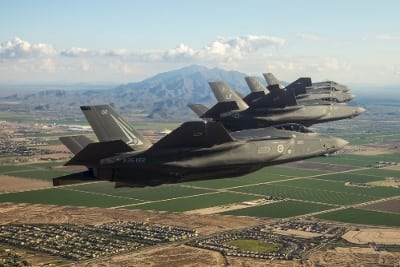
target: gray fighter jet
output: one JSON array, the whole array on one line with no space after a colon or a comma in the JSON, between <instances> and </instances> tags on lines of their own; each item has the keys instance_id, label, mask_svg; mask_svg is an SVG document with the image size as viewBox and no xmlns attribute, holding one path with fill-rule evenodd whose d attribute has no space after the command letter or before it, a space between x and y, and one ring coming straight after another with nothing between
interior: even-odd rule
<instances>
[{"instance_id":1,"label":"gray fighter jet","mask_svg":"<svg viewBox=\"0 0 400 267\"><path fill-rule=\"evenodd\" d=\"M169 183L176 183L194 180L232 177L246 174L267 166L319 156L337 151L347 144L345 140L333 137L318 135L301 126L295 125L283 125L280 129L274 128L255 129L233 133L229 133L220 123L200 121L186 122L154 144L152 144L136 131L108 105L80 107L100 142L94 142L83 136L73 136L62 138L63 143L76 155L65 165L82 165L87 167L88 171L69 175L53 179L53 185L61 185L99 180L106 180L115 182L116 187L126 186L131 187L154 186Z\"/></svg>"},{"instance_id":2,"label":"gray fighter jet","mask_svg":"<svg viewBox=\"0 0 400 267\"><path fill-rule=\"evenodd\" d=\"M246 103L239 95L223 82L209 82L210 86L218 102L216 105L209 109L200 116L202 118L222 122L226 128L232 131L237 131L245 129L262 128L280 124L291 123L299 123L308 126L319 123L344 119L360 115L365 109L358 107L349 106L344 104L324 104L298 105L297 101L294 95L290 90L280 89L278 85L274 85L268 86L269 93L262 96L250 103ZM199 104L189 105L198 114L205 110L204 105L200 111Z\"/></svg>"},{"instance_id":3,"label":"gray fighter jet","mask_svg":"<svg viewBox=\"0 0 400 267\"><path fill-rule=\"evenodd\" d=\"M352 100L355 96L347 92L350 90L345 86L332 81L312 83L311 78L307 77L301 77L287 86L286 85L286 89L293 91L300 103L303 100L307 101L308 103L324 101L343 103ZM277 78L271 73L264 73L263 75L269 86L274 85L278 85L281 89L285 89L285 88Z\"/></svg>"}]
</instances>

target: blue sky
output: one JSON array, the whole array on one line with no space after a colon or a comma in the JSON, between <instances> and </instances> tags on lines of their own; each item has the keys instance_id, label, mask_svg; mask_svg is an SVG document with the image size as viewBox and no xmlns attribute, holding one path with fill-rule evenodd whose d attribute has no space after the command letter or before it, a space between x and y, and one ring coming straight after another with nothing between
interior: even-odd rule
<instances>
[{"instance_id":1,"label":"blue sky","mask_svg":"<svg viewBox=\"0 0 400 267\"><path fill-rule=\"evenodd\" d=\"M140 80L158 73L193 64L236 70L250 74L259 74L263 72L274 72L279 78L289 81L304 75L311 76L315 81L329 79L344 83L354 83L400 85L400 1L301 1L291 0L271 1L267 0L231 1L182 1L101 1L87 0L83 1L3 0L0 9L0 83L55 82L109 82L120 83Z\"/></svg>"}]
</instances>

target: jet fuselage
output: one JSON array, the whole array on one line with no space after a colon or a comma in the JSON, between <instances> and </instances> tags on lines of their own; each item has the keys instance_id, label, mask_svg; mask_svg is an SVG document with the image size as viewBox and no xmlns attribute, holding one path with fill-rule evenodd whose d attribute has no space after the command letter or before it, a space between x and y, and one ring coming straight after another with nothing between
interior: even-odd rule
<instances>
[{"instance_id":1,"label":"jet fuselage","mask_svg":"<svg viewBox=\"0 0 400 267\"><path fill-rule=\"evenodd\" d=\"M278 132L285 133L285 137L278 137L262 135L263 129L249 131L244 138L241 132L237 133L238 139L232 142L205 148L188 147L151 150L140 152L130 152L101 160L100 165L87 167L94 169L94 174L97 178L110 180L127 186L148 185L156 185L202 179L212 179L238 176L246 174L267 166L313 157L335 152L344 146L347 142L338 138L323 136L313 133L304 133L279 130Z\"/></svg>"}]
</instances>

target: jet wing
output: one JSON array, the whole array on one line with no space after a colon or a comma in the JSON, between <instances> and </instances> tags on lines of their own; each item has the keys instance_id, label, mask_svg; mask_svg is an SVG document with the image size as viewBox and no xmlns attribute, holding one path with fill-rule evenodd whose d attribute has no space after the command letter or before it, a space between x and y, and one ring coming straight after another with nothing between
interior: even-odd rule
<instances>
[{"instance_id":1,"label":"jet wing","mask_svg":"<svg viewBox=\"0 0 400 267\"><path fill-rule=\"evenodd\" d=\"M151 147L148 151L149 152L155 151L159 149L171 148L194 147L199 148L206 147L210 147L214 145L230 142L234 141L234 140L227 130L218 122L190 121L192 122L186 122L166 136L161 139Z\"/></svg>"},{"instance_id":2,"label":"jet wing","mask_svg":"<svg viewBox=\"0 0 400 267\"><path fill-rule=\"evenodd\" d=\"M101 181L100 179L95 178L91 172L92 171L83 171L85 172L75 173L59 177L53 179L53 186L58 186L75 184L82 183L92 182Z\"/></svg>"},{"instance_id":3,"label":"jet wing","mask_svg":"<svg viewBox=\"0 0 400 267\"><path fill-rule=\"evenodd\" d=\"M237 111L239 112L240 111L238 106L236 102L235 101L231 101L229 102L219 102L213 106L213 107L208 110L202 115L199 117L204 118L210 118L215 119L219 118L223 115L230 112Z\"/></svg>"}]
</instances>

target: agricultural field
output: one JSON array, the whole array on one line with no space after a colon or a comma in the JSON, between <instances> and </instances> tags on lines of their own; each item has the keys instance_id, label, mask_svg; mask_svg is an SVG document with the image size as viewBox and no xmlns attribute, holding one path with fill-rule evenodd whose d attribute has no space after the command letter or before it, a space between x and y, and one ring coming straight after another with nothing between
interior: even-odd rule
<instances>
[{"instance_id":1,"label":"agricultural field","mask_svg":"<svg viewBox=\"0 0 400 267\"><path fill-rule=\"evenodd\" d=\"M322 219L359 223L397 226L395 222L400 214L382 211L376 216L377 211L361 210L356 207L367 202L378 202L400 196L400 188L377 186L364 187L346 185L346 183L366 183L385 180L390 177L400 179L400 171L367 167L372 162L383 159L379 154L376 159L370 156L354 155L344 155L339 155L308 160L298 164L299 168L284 165L268 167L251 174L235 178L199 181L143 188L115 188L112 182L99 182L61 187L0 194L0 202L30 203L113 208L122 209L135 209L177 212L195 212L202 209L224 207L231 207L227 210L216 209L216 212L226 215L259 217L264 218L285 218L312 215ZM50 180L54 177L69 173L59 166L63 162L50 162L48 163L0 166L0 174L24 178ZM316 169L308 169L309 161L338 166L351 164L357 167L341 171L331 171L336 168ZM242 204L272 197L274 201L261 202L261 204ZM392 158L388 155L384 155L385 160L396 161L400 155L394 153ZM386 218L378 220L373 217ZM350 216L356 212L357 216Z\"/></svg>"},{"instance_id":2,"label":"agricultural field","mask_svg":"<svg viewBox=\"0 0 400 267\"><path fill-rule=\"evenodd\" d=\"M333 206L321 204L311 203L299 201L287 200L289 201L282 201L269 204L231 211L225 212L223 214L238 216L266 217L281 218L286 218L324 210L331 209Z\"/></svg>"},{"instance_id":3,"label":"agricultural field","mask_svg":"<svg viewBox=\"0 0 400 267\"><path fill-rule=\"evenodd\" d=\"M348 208L350 209L346 209L335 211L330 213L322 214L316 216L317 218L321 219L351 223L358 224L379 225L400 227L400 214L387 213L383 212L365 210L352 208Z\"/></svg>"},{"instance_id":4,"label":"agricultural field","mask_svg":"<svg viewBox=\"0 0 400 267\"><path fill-rule=\"evenodd\" d=\"M51 179L74 172L72 168L62 166L65 161L53 161L38 163L0 165L0 179L5 176L9 182L13 177L17 181L48 182L48 187L39 187L43 184L30 187L29 183L19 191L0 190L0 202L43 204L50 204L66 206L104 207L109 208L201 213L207 208L207 212L238 216L247 216L263 218L286 218L302 216L312 216L337 221L387 225L384 220L373 220L377 212L383 218L394 220L400 215L391 209L373 210L361 209L362 205L383 203L400 198L400 189L380 182L400 179L400 168L374 168L378 162L393 162L400 163L400 155L399 150L394 149L382 154L360 154L348 152L326 157L315 158L291 164L267 167L251 174L233 178L193 181L184 183L142 188L115 188L112 182L99 182L57 187L51 187ZM380 138L391 140L400 139L400 134L396 132L353 134L334 130L333 134L349 140L353 146L360 144L368 144ZM180 123L146 122L137 122L134 127L152 136L162 129L175 129ZM27 134L45 138L51 146L61 144L56 137L63 134L56 132L37 133L33 132ZM15 114L11 121L29 122L33 120L32 116ZM73 122L83 126L82 119ZM0 119L8 115L4 113L0 113ZM56 123L68 123L65 119ZM352 212L358 214L354 217L350 216ZM45 121L45 118L33 121Z\"/></svg>"}]
</instances>

